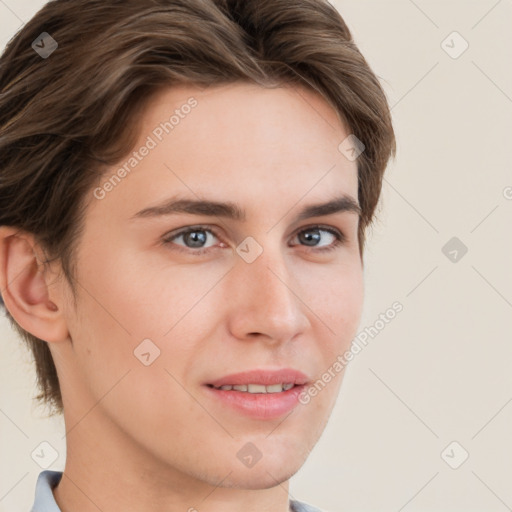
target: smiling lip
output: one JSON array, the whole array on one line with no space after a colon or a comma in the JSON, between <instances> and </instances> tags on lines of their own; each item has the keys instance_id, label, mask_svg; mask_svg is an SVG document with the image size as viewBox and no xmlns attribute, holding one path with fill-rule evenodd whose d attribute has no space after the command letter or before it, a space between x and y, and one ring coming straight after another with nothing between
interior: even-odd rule
<instances>
[{"instance_id":1,"label":"smiling lip","mask_svg":"<svg viewBox=\"0 0 512 512\"><path fill-rule=\"evenodd\" d=\"M298 385L302 385L308 383L308 377L303 373L297 370L286 368L278 370L255 370L228 375L208 383L209 384L218 387L225 385L259 384L268 386L281 383L292 383Z\"/></svg>"},{"instance_id":2,"label":"smiling lip","mask_svg":"<svg viewBox=\"0 0 512 512\"><path fill-rule=\"evenodd\" d=\"M231 408L236 411L252 418L265 420L278 418L292 411L299 403L298 398L308 381L308 377L303 373L293 369L286 368L278 370L256 370L228 375L211 382L205 383L204 388L206 392L213 400ZM279 384L295 384L292 388L285 391L273 393L252 393L234 390L222 390L217 388L228 385L243 385L256 384L268 386Z\"/></svg>"}]
</instances>

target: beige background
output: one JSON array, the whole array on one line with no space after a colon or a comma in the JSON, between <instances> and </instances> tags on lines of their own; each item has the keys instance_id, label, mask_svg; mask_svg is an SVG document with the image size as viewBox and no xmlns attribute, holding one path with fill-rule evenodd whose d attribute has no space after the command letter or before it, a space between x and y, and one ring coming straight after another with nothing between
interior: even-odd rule
<instances>
[{"instance_id":1,"label":"beige background","mask_svg":"<svg viewBox=\"0 0 512 512\"><path fill-rule=\"evenodd\" d=\"M305 466L292 480L291 495L331 511L471 511L501 512L512 508L512 443L511 439L512 407L512 275L509 269L512 258L512 198L512 173L512 2L491 0L440 1L426 0L350 0L334 2L353 32L357 44L382 81L391 103L398 140L398 157L389 167L382 197L380 219L373 230L366 256L366 302L360 332L373 324L396 300L405 308L375 336L355 358L346 373L339 400L325 432ZM6 319L0 318L1 385L0 408L0 512L30 510L39 468L29 455L43 441L49 441L60 453L52 469L62 470L65 458L62 422L44 418L44 411L33 404L34 374L28 354L22 350ZM45 2L33 0L0 0L0 48ZM467 253L454 263L441 250L455 236L469 249ZM457 31L470 47L456 59L451 57L464 42L451 32ZM470 456L457 470L450 467L460 461L465 449ZM458 444L450 447L442 458L442 451L455 440Z\"/></svg>"}]
</instances>

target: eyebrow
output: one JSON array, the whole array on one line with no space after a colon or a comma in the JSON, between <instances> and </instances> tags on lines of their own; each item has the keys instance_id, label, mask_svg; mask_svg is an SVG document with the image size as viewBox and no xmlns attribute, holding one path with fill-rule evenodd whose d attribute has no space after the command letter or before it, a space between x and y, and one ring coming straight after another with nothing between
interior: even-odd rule
<instances>
[{"instance_id":1,"label":"eyebrow","mask_svg":"<svg viewBox=\"0 0 512 512\"><path fill-rule=\"evenodd\" d=\"M145 208L133 215L130 219L149 218L175 214L186 214L225 217L236 221L243 222L247 221L245 211L238 204L231 202L220 202L209 200L197 200L170 198L156 205ZM358 203L353 197L345 194L323 203L306 205L299 213L296 220L299 221L307 218L321 216L330 215L341 212L351 212L360 215L361 209Z\"/></svg>"}]
</instances>

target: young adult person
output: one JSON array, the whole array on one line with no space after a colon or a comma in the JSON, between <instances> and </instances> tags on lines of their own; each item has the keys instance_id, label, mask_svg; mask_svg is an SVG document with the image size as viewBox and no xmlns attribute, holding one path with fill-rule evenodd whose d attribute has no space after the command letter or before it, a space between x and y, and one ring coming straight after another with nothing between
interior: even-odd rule
<instances>
[{"instance_id":1,"label":"young adult person","mask_svg":"<svg viewBox=\"0 0 512 512\"><path fill-rule=\"evenodd\" d=\"M341 15L324 0L55 0L45 5L10 41L0 60L0 282L7 317L33 352L42 399L65 417L67 457L64 472L45 470L38 477L33 512L266 511L281 512L319 510L289 496L289 479L300 469L325 428L341 384L343 368L336 368L337 357L348 349L357 330L363 303L363 256L366 231L373 219L387 162L396 148L388 104L377 78L357 48Z\"/></svg>"}]
</instances>

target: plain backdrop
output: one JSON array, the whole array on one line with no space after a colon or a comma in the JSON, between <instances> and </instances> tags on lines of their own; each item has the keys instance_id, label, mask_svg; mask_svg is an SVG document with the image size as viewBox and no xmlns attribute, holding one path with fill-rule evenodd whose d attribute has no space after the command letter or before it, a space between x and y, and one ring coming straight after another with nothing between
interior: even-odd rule
<instances>
[{"instance_id":1,"label":"plain backdrop","mask_svg":"<svg viewBox=\"0 0 512 512\"><path fill-rule=\"evenodd\" d=\"M381 80L391 105L398 144L397 159L388 166L377 222L370 234L365 259L365 308L359 332L371 332L367 346L353 359L345 375L339 399L323 436L290 486L292 496L330 511L406 511L501 512L512 508L512 373L509 366L512 360L512 227L512 108L512 2L508 0L435 1L431 0L342 0L333 2L347 22L362 53ZM29 356L3 316L0 320L0 512L30 510L39 468L30 455L44 440L56 448L59 456L50 469L63 470L65 458L62 420L45 418L45 411L34 403L35 373ZM0 0L0 48L45 4L40 0ZM383 327L375 322L398 300L404 309Z\"/></svg>"}]
</instances>

